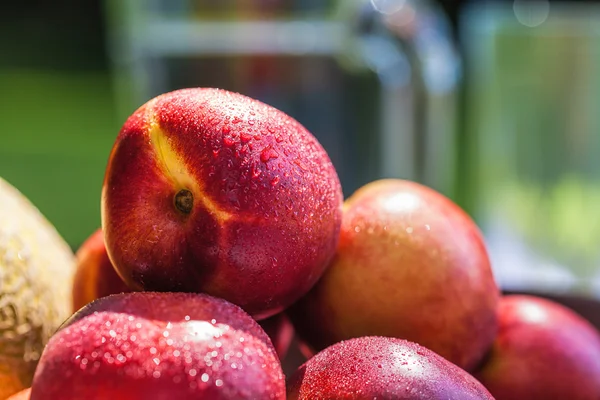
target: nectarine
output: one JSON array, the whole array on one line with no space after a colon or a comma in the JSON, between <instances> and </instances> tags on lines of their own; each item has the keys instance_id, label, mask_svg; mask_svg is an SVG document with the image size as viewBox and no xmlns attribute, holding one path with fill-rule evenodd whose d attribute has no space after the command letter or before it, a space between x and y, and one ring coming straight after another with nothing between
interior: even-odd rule
<instances>
[{"instance_id":1,"label":"nectarine","mask_svg":"<svg viewBox=\"0 0 600 400\"><path fill-rule=\"evenodd\" d=\"M44 351L34 376L31 395L32 400L63 399L110 400L161 399L285 399L285 383L281 366L270 340L255 320L238 307L226 301L203 294L177 293L136 292L109 296L93 302L74 314L50 340Z\"/></svg>"},{"instance_id":2,"label":"nectarine","mask_svg":"<svg viewBox=\"0 0 600 400\"><path fill-rule=\"evenodd\" d=\"M360 189L345 202L340 242L335 258L317 285L289 311L297 332L315 352L341 340L363 336L384 336L397 337L416 342L436 352L462 368L471 369L480 361L494 339L497 329L497 308L499 300L499 290L494 279L483 238L477 226L465 212L450 200L434 190L414 182L390 179L373 182Z\"/></svg>"},{"instance_id":3,"label":"nectarine","mask_svg":"<svg viewBox=\"0 0 600 400\"><path fill-rule=\"evenodd\" d=\"M380 337L361 337L338 343L327 348L316 355L301 366L288 382L288 400L313 400L320 399L353 400L389 399L400 400L494 400L488 391L474 378L466 372L433 352L417 344L396 338Z\"/></svg>"},{"instance_id":4,"label":"nectarine","mask_svg":"<svg viewBox=\"0 0 600 400\"><path fill-rule=\"evenodd\" d=\"M497 400L561 399L578 400L591 400L600 399L600 333L589 322L569 308L552 301L529 295L508 295L501 300L499 318L499 333L485 362L474 375L487 387Z\"/></svg>"},{"instance_id":5,"label":"nectarine","mask_svg":"<svg viewBox=\"0 0 600 400\"><path fill-rule=\"evenodd\" d=\"M174 91L154 98L137 110L125 123L116 140L108 162L102 194L102 224L109 256L120 275L131 288L144 290L204 292L232 301L260 320L273 315L290 305L312 287L335 252L341 220L342 192L337 174L326 152L313 135L298 122L279 110L243 95L210 88L196 88Z\"/></svg>"}]
</instances>

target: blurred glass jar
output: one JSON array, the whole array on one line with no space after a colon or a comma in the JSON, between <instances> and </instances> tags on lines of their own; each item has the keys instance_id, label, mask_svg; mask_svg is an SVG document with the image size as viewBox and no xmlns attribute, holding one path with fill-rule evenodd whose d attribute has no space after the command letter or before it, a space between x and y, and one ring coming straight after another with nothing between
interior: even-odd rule
<instances>
[{"instance_id":1,"label":"blurred glass jar","mask_svg":"<svg viewBox=\"0 0 600 400\"><path fill-rule=\"evenodd\" d=\"M600 296L600 113L600 80L597 72L600 68L600 9L598 5L513 1L502 4L475 2L466 10L461 21L462 36L467 46L466 62L469 66L466 127L470 145L466 168L468 208L482 227L486 236L499 282L507 290Z\"/></svg>"}]
</instances>

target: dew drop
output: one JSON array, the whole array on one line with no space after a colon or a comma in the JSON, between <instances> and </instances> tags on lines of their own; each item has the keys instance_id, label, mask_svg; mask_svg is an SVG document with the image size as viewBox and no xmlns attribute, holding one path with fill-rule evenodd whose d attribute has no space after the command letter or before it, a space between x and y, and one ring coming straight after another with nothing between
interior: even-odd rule
<instances>
[{"instance_id":1,"label":"dew drop","mask_svg":"<svg viewBox=\"0 0 600 400\"><path fill-rule=\"evenodd\" d=\"M221 379L217 379L215 382L215 384L217 387L221 387L223 385L223 381Z\"/></svg>"},{"instance_id":2,"label":"dew drop","mask_svg":"<svg viewBox=\"0 0 600 400\"><path fill-rule=\"evenodd\" d=\"M250 133L242 132L240 135L240 139L243 143L247 143L248 142L252 139L252 135L248 134Z\"/></svg>"},{"instance_id":3,"label":"dew drop","mask_svg":"<svg viewBox=\"0 0 600 400\"><path fill-rule=\"evenodd\" d=\"M209 375L207 373L203 373L201 377L202 382L208 382L209 378Z\"/></svg>"},{"instance_id":4,"label":"dew drop","mask_svg":"<svg viewBox=\"0 0 600 400\"><path fill-rule=\"evenodd\" d=\"M272 159L275 159L279 157L279 154L270 146L266 146L261 153L260 158L263 163L265 163Z\"/></svg>"},{"instance_id":5,"label":"dew drop","mask_svg":"<svg viewBox=\"0 0 600 400\"><path fill-rule=\"evenodd\" d=\"M232 147L235 143L235 142L231 137L227 137L227 136L223 138L223 142L225 146L230 147Z\"/></svg>"}]
</instances>

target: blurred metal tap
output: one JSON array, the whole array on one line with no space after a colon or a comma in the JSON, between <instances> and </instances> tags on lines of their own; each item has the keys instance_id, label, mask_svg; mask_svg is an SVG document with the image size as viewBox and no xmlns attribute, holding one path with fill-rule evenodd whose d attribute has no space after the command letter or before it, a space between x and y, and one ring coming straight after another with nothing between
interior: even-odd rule
<instances>
[{"instance_id":1,"label":"blurred metal tap","mask_svg":"<svg viewBox=\"0 0 600 400\"><path fill-rule=\"evenodd\" d=\"M384 177L399 177L416 180L429 185L447 194L452 192L454 185L455 162L456 96L462 69L461 61L448 18L434 2L425 0L371 0L355 2L353 12L352 34L353 38L351 62L355 67L368 68L376 73L381 84L380 115L381 126L380 151L380 174Z\"/></svg>"}]
</instances>

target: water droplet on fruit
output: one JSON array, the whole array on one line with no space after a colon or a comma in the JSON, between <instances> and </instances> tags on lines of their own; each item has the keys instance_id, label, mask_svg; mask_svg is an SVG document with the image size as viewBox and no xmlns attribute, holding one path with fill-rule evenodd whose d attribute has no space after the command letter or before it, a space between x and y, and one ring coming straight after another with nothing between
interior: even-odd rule
<instances>
[{"instance_id":1,"label":"water droplet on fruit","mask_svg":"<svg viewBox=\"0 0 600 400\"><path fill-rule=\"evenodd\" d=\"M356 226L355 225L354 230L356 233L360 233L361 229L359 226Z\"/></svg>"},{"instance_id":2,"label":"water droplet on fruit","mask_svg":"<svg viewBox=\"0 0 600 400\"><path fill-rule=\"evenodd\" d=\"M426 224L425 227L425 229L429 231L431 229L430 226L431 225Z\"/></svg>"},{"instance_id":3,"label":"water droplet on fruit","mask_svg":"<svg viewBox=\"0 0 600 400\"><path fill-rule=\"evenodd\" d=\"M257 164L253 164L252 169L252 178L257 178L261 175L262 171L261 170Z\"/></svg>"},{"instance_id":4,"label":"water droplet on fruit","mask_svg":"<svg viewBox=\"0 0 600 400\"><path fill-rule=\"evenodd\" d=\"M249 125L253 125L255 124L255 120L253 119L248 119L248 121L247 121Z\"/></svg>"},{"instance_id":5,"label":"water droplet on fruit","mask_svg":"<svg viewBox=\"0 0 600 400\"><path fill-rule=\"evenodd\" d=\"M230 132L231 128L227 125L225 125L224 127L223 125L222 132L224 134L228 134Z\"/></svg>"},{"instance_id":6,"label":"water droplet on fruit","mask_svg":"<svg viewBox=\"0 0 600 400\"><path fill-rule=\"evenodd\" d=\"M275 176L271 181L271 186L273 187L277 185L279 183L280 179L278 176Z\"/></svg>"},{"instance_id":7,"label":"water droplet on fruit","mask_svg":"<svg viewBox=\"0 0 600 400\"><path fill-rule=\"evenodd\" d=\"M265 147L261 153L260 158L263 163L265 163L272 159L275 159L279 157L279 155L270 145L266 147Z\"/></svg>"},{"instance_id":8,"label":"water droplet on fruit","mask_svg":"<svg viewBox=\"0 0 600 400\"><path fill-rule=\"evenodd\" d=\"M408 227L407 226L406 231L408 234L412 234L413 233L413 229L412 227Z\"/></svg>"},{"instance_id":9,"label":"water droplet on fruit","mask_svg":"<svg viewBox=\"0 0 600 400\"><path fill-rule=\"evenodd\" d=\"M243 143L247 143L248 142L252 139L252 135L248 134L250 133L242 132L240 135L240 139Z\"/></svg>"},{"instance_id":10,"label":"water droplet on fruit","mask_svg":"<svg viewBox=\"0 0 600 400\"><path fill-rule=\"evenodd\" d=\"M262 137L261 135L257 133L258 134L253 135L253 138L258 141L259 141L263 138Z\"/></svg>"},{"instance_id":11,"label":"water droplet on fruit","mask_svg":"<svg viewBox=\"0 0 600 400\"><path fill-rule=\"evenodd\" d=\"M152 375L153 377L153 378L157 379L160 378L161 374L160 371L154 371Z\"/></svg>"},{"instance_id":12,"label":"water droplet on fruit","mask_svg":"<svg viewBox=\"0 0 600 400\"><path fill-rule=\"evenodd\" d=\"M277 143L279 143L283 142L284 139L283 138L281 135L277 135L275 138Z\"/></svg>"},{"instance_id":13,"label":"water droplet on fruit","mask_svg":"<svg viewBox=\"0 0 600 400\"><path fill-rule=\"evenodd\" d=\"M223 141L224 145L228 147L232 147L235 143L235 142L232 138L225 136L227 137L223 137Z\"/></svg>"},{"instance_id":14,"label":"water droplet on fruit","mask_svg":"<svg viewBox=\"0 0 600 400\"><path fill-rule=\"evenodd\" d=\"M193 377L196 376L197 372L197 370L192 368L192 369L189 370L188 374ZM203 375L205 375L204 373Z\"/></svg>"},{"instance_id":15,"label":"water droplet on fruit","mask_svg":"<svg viewBox=\"0 0 600 400\"><path fill-rule=\"evenodd\" d=\"M232 121L233 124L237 124L241 122L242 122L242 118L241 120L238 116L235 116Z\"/></svg>"},{"instance_id":16,"label":"water droplet on fruit","mask_svg":"<svg viewBox=\"0 0 600 400\"><path fill-rule=\"evenodd\" d=\"M185 321L189 321L190 320L190 316L187 315L184 317Z\"/></svg>"},{"instance_id":17,"label":"water droplet on fruit","mask_svg":"<svg viewBox=\"0 0 600 400\"><path fill-rule=\"evenodd\" d=\"M272 257L272 266L275 267L278 265L278 261L276 257Z\"/></svg>"},{"instance_id":18,"label":"water droplet on fruit","mask_svg":"<svg viewBox=\"0 0 600 400\"><path fill-rule=\"evenodd\" d=\"M207 373L203 373L201 377L202 382L208 382L209 378L209 375Z\"/></svg>"},{"instance_id":19,"label":"water droplet on fruit","mask_svg":"<svg viewBox=\"0 0 600 400\"><path fill-rule=\"evenodd\" d=\"M220 150L220 149L214 149L212 150L213 156L214 158L218 157Z\"/></svg>"},{"instance_id":20,"label":"water droplet on fruit","mask_svg":"<svg viewBox=\"0 0 600 400\"><path fill-rule=\"evenodd\" d=\"M223 385L223 381L221 379L217 379L215 382L215 384L217 387L221 387Z\"/></svg>"}]
</instances>

